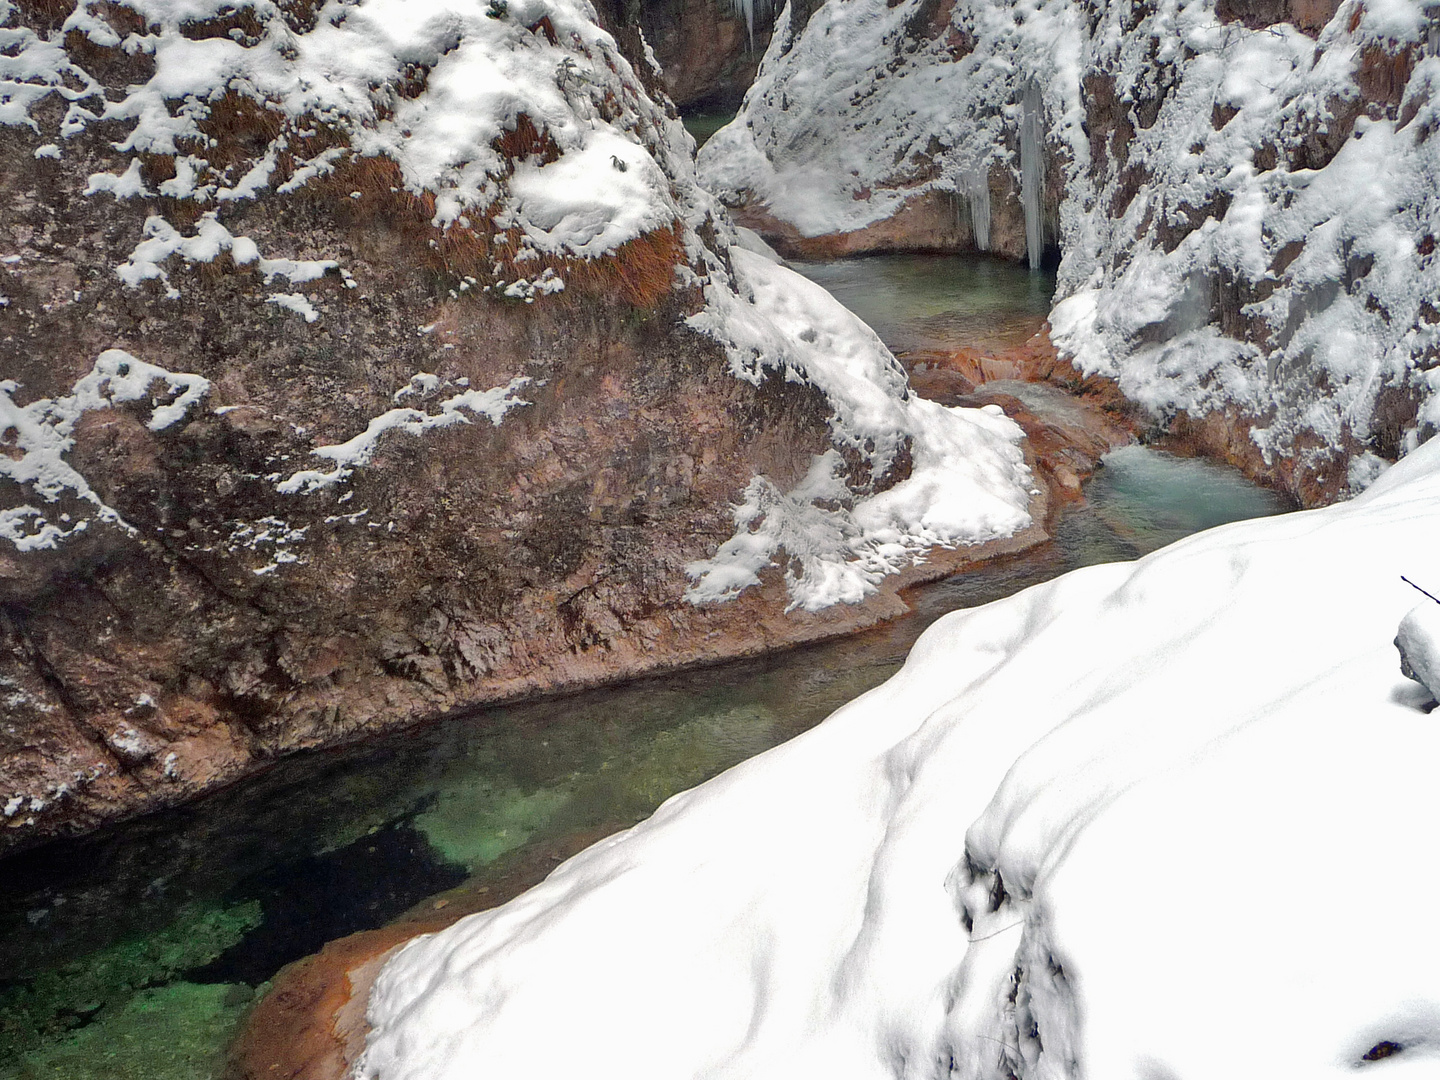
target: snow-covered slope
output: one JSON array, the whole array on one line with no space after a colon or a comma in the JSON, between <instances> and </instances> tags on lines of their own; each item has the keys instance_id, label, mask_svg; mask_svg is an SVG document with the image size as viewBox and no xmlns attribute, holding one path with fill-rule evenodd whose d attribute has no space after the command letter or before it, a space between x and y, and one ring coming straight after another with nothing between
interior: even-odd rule
<instances>
[{"instance_id":1,"label":"snow-covered slope","mask_svg":"<svg viewBox=\"0 0 1440 1080\"><path fill-rule=\"evenodd\" d=\"M1418 596L1398 575L1434 585L1440 510L1440 441L1417 449L1359 498L1330 508L1212 529L1136 562L1093 567L941 621L920 639L902 672L805 735L666 803L651 819L576 856L524 897L407 945L388 962L368 1003L373 1030L358 1075L369 1080L443 1080L468 1076L765 1077L1177 1080L1349 1077L1378 1059L1377 1076L1431 1076L1440 1064L1440 934L1427 901L1440 885L1432 834L1440 803L1433 774L1440 738L1427 690L1402 676L1392 639Z\"/></svg>"},{"instance_id":2,"label":"snow-covered slope","mask_svg":"<svg viewBox=\"0 0 1440 1080\"><path fill-rule=\"evenodd\" d=\"M1159 419L1226 414L1247 456L1310 502L1357 490L1440 424L1435 367L1440 354L1440 262L1435 253L1440 221L1437 77L1440 13L1420 0L1253 4L1230 0L1136 4L1075 0L838 0L821 7L798 36L779 29L740 116L702 149L700 174L728 202L802 238L874 235L874 243L970 247L1035 260L1057 239L1063 251L1052 337L1083 372L1108 375ZM952 226L935 221L941 195L951 200Z\"/></svg>"}]
</instances>

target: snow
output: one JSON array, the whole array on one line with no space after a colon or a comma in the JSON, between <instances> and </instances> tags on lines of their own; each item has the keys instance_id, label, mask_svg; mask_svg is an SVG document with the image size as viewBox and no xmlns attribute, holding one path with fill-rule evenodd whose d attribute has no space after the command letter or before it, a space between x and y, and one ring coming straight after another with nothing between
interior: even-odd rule
<instances>
[{"instance_id":1,"label":"snow","mask_svg":"<svg viewBox=\"0 0 1440 1080\"><path fill-rule=\"evenodd\" d=\"M144 399L156 381L165 384L165 397L152 397L148 430L161 432L180 422L211 389L210 381L196 374L173 372L145 362L120 349L108 349L99 354L90 372L75 383L70 394L56 399L40 398L22 407L14 399L22 388L13 380L0 380L0 440L9 444L15 453L0 456L0 474L47 503L55 503L67 493L93 505L98 519L129 530L118 513L104 503L81 474L64 459L74 444L73 430L83 413ZM21 552L53 548L70 535L84 530L91 519L60 514L57 522L48 520L44 512L29 504L0 511L0 537L8 540Z\"/></svg>"},{"instance_id":2,"label":"snow","mask_svg":"<svg viewBox=\"0 0 1440 1080\"><path fill-rule=\"evenodd\" d=\"M1432 1076L1440 1056L1440 932L1426 902L1439 885L1431 833L1440 805L1433 774L1440 738L1428 692L1401 676L1391 640L1416 595L1398 576L1433 569L1440 516L1440 440L1421 446L1348 504L1212 529L1135 562L1094 566L940 621L918 641L901 673L802 736L665 803L650 819L573 857L530 893L403 946L385 965L368 1000L369 1039L355 1075L363 1080L456 1080L476 1074L549 1075L572 1071L631 1078L825 1076L845 1080L949 1076L978 1080L1351 1077L1384 1042L1402 1049L1373 1068L1391 1076Z\"/></svg>"},{"instance_id":3,"label":"snow","mask_svg":"<svg viewBox=\"0 0 1440 1080\"><path fill-rule=\"evenodd\" d=\"M319 312L302 293L272 293L267 298L267 302L301 315L307 323L315 323L320 317Z\"/></svg>"},{"instance_id":4,"label":"snow","mask_svg":"<svg viewBox=\"0 0 1440 1080\"><path fill-rule=\"evenodd\" d=\"M336 466L327 473L312 469L300 470L275 484L281 494L309 494L347 481L355 469L371 463L383 435L392 430L418 436L428 431L471 422L461 410L466 410L499 426L508 410L529 404L515 395L532 381L528 376L517 376L507 384L483 391L465 390L439 402L440 412L432 413L410 407L393 408L371 419L365 430L342 443L316 446L310 454L332 461ZM394 395L396 400L406 393L425 393L430 376L418 372L406 388Z\"/></svg>"},{"instance_id":5,"label":"snow","mask_svg":"<svg viewBox=\"0 0 1440 1080\"><path fill-rule=\"evenodd\" d=\"M165 285L167 296L172 299L180 298L180 291L172 286L163 264L176 254L188 263L211 262L222 254L229 254L237 266L255 266L267 285L277 277L283 277L295 285L317 280L339 265L333 260L302 260L261 258L257 244L249 237L235 235L219 221L217 212L207 212L197 221L194 236L184 236L162 217L154 215L147 218L143 227L143 239L135 248L129 258L115 270L128 287L136 288L147 280L158 279ZM97 177L91 176L91 185L94 190ZM118 195L121 180L114 180Z\"/></svg>"},{"instance_id":6,"label":"snow","mask_svg":"<svg viewBox=\"0 0 1440 1080\"><path fill-rule=\"evenodd\" d=\"M1024 432L999 410L948 408L910 394L903 369L870 329L821 287L765 256L737 245L729 251L734 283L712 276L707 309L688 321L724 344L735 376L758 384L768 372L822 389L833 412L829 419L832 444L866 458L874 476L882 475L909 453L911 476L879 493L847 484L845 459L836 448L815 456L807 475L788 493L763 476L753 478L735 512L736 534L711 557L686 567L695 583L686 595L694 603L725 601L760 581L758 574L784 550L790 607L814 611L838 602L855 603L874 592L878 580L913 563L931 546L954 547L1009 536L1030 524L1027 506L1034 486L1019 446Z\"/></svg>"},{"instance_id":7,"label":"snow","mask_svg":"<svg viewBox=\"0 0 1440 1080\"><path fill-rule=\"evenodd\" d=\"M1429 253L1440 233L1440 142L1429 136L1440 123L1440 46L1431 9L1419 0L1346 1L1315 38L1285 23L1254 30L1218 19L1214 0L1161 0L1153 5L1081 4L1073 0L956 0L937 33L921 32L935 11L918 0L849 0L820 7L797 36L784 13L740 114L701 149L697 165L703 181L728 202L751 200L807 237L849 232L889 218L913 197L947 192L984 250L992 247L990 197L997 177L1021 199L1031 265L1057 226L1062 249L1052 339L1083 373L1108 375L1158 419L1227 409L1254 418L1253 439L1267 460L1290 454L1345 478L1350 457L1369 451L1395 457L1394 439L1372 420L1384 393L1419 404L1397 450L1407 450L1440 425L1440 331L1432 301L1440 291L1440 260ZM1397 102L1371 99L1347 139L1340 124L1359 99L1363 63L1408 77ZM1126 121L1093 160L1088 128L1111 87ZM1045 220L1039 195L1046 185L1041 139L1065 177L1057 223ZM1352 493L1374 477L1369 467L1352 475ZM1222 296L1230 306L1222 333L1217 307ZM1182 241L1172 230L1196 225Z\"/></svg>"},{"instance_id":8,"label":"snow","mask_svg":"<svg viewBox=\"0 0 1440 1080\"><path fill-rule=\"evenodd\" d=\"M1402 672L1428 689L1433 698L1440 700L1440 604L1432 600L1412 608L1400 623L1395 642L1402 659Z\"/></svg>"},{"instance_id":9,"label":"snow","mask_svg":"<svg viewBox=\"0 0 1440 1080\"><path fill-rule=\"evenodd\" d=\"M510 182L516 220L534 246L541 251L568 250L580 255L598 255L618 247L621 243L671 223L677 215L667 200L668 179L655 159L632 140L616 132L596 131L585 145L549 164L524 162L516 166Z\"/></svg>"}]
</instances>

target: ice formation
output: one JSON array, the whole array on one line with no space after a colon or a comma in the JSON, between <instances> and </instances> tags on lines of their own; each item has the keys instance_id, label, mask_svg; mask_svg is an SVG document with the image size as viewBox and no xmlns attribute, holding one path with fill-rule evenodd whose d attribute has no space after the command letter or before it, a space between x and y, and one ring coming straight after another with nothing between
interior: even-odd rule
<instances>
[{"instance_id":1,"label":"ice formation","mask_svg":"<svg viewBox=\"0 0 1440 1080\"><path fill-rule=\"evenodd\" d=\"M920 639L901 672L806 734L669 801L649 820L574 857L529 894L406 945L387 962L369 999L370 1036L356 1075L364 1080L453 1080L474 1075L676 1077L965 1078L975 1080L1331 1077L1432 1075L1440 1064L1440 933L1425 901L1440 885L1431 843L1440 797L1432 776L1440 740L1427 695L1398 672L1390 638L1415 596L1398 575L1433 571L1440 516L1440 440L1418 448L1350 503L1202 532L1137 562L1095 566L940 621ZM1367 895L1370 913L1345 900Z\"/></svg>"},{"instance_id":2,"label":"ice formation","mask_svg":"<svg viewBox=\"0 0 1440 1080\"><path fill-rule=\"evenodd\" d=\"M1130 5L1084 0L961 0L938 9L922 0L853 0L820 8L797 35L784 15L742 112L700 151L700 174L725 200L756 203L805 237L851 232L891 217L913 199L948 192L971 219L977 248L995 247L988 198L1001 191L1023 218L1027 259L1058 238L1062 250L1053 339L1083 372L1106 374L1160 418L1225 410L1245 418L1260 454L1293 456L1331 491L1360 490L1375 470L1350 473L1348 462L1365 452L1392 461L1440 426L1440 318L1433 299L1440 291L1440 197L1433 179L1440 174L1440 59L1437 9L1418 0L1344 1L1326 22L1248 26L1211 0ZM1294 19L1324 6L1293 5Z\"/></svg>"}]
</instances>

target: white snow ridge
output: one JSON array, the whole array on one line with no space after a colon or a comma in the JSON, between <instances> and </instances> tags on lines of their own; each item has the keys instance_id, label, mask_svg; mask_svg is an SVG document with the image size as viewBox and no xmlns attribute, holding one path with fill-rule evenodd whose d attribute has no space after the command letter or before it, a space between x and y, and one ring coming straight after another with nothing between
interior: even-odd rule
<instances>
[{"instance_id":1,"label":"white snow ridge","mask_svg":"<svg viewBox=\"0 0 1440 1080\"><path fill-rule=\"evenodd\" d=\"M1094 566L939 622L920 639L902 672L807 733L667 802L651 819L572 858L529 894L404 946L383 969L369 1002L370 1037L356 1075L364 1080L457 1080L474 1076L757 1077L1175 1080L1351 1077L1377 1059L1376 1076L1431 1077L1440 1070L1440 930L1429 905L1440 884L1432 827L1440 817L1440 726L1429 713L1430 694L1402 676L1391 640L1415 595L1398 575L1433 573L1440 516L1440 440L1422 445L1349 504L1209 530L1136 562Z\"/></svg>"},{"instance_id":2,"label":"white snow ridge","mask_svg":"<svg viewBox=\"0 0 1440 1080\"><path fill-rule=\"evenodd\" d=\"M695 603L722 601L761 581L757 573L786 551L790 606L815 611L835 603L861 601L885 575L902 570L933 546L953 547L1009 536L1031 524L1027 508L1033 482L1019 446L1024 431L998 409L949 408L910 394L903 369L873 331L821 287L760 254L735 246L729 252L736 279L732 282L713 269L705 311L691 318L689 324L723 343L736 376L758 384L767 371L821 388L834 411L830 421L832 442L867 456L876 475L885 472L907 450L913 463L909 477L879 493L856 492L845 482L843 457L835 448L815 457L807 476L788 494L762 475L753 478L735 512L736 533L713 557L686 568L695 583L687 596Z\"/></svg>"}]
</instances>

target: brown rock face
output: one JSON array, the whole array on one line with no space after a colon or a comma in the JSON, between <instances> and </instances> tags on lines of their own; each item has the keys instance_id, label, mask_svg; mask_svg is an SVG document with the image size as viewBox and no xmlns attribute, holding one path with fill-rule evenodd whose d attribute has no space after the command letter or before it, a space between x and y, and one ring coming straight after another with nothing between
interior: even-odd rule
<instances>
[{"instance_id":1,"label":"brown rock face","mask_svg":"<svg viewBox=\"0 0 1440 1080\"><path fill-rule=\"evenodd\" d=\"M754 78L770 38L775 10L768 5L756 5L753 35L727 0L666 0L646 6L642 23L662 68L662 80L668 94L679 108L702 104L734 108Z\"/></svg>"},{"instance_id":2,"label":"brown rock face","mask_svg":"<svg viewBox=\"0 0 1440 1080\"><path fill-rule=\"evenodd\" d=\"M64 103L47 98L32 108L37 127L0 126L0 407L0 701L0 852L187 799L302 748L332 745L475 705L591 685L664 668L758 653L866 626L906 610L896 589L1044 539L1039 526L992 548L938 554L861 605L789 614L781 566L730 604L700 608L686 601L688 563L708 556L735 531L731 507L757 474L790 488L830 444L830 404L818 390L776 376L754 386L735 377L721 348L683 323L704 304L695 276L718 246L713 218L676 219L594 258L526 250L521 227L493 207L439 226L436 193L408 188L395 160L354 150L349 131L298 120L235 88L190 107L201 126L190 147L208 158L123 151L124 123L98 120L53 151ZM659 166L678 205L699 197L666 147L663 115L600 42L569 51L556 76L606 118L628 121L653 159L627 167ZM502 184L523 165L539 168L563 155L552 133L521 112L494 142ZM148 77L147 58L81 38L65 46L117 98ZM265 197L213 204L170 192L185 168L231 181L269 167ZM235 26L229 15L186 31L248 41L305 32L289 7ZM394 101L425 93L426 72L409 66L376 95ZM570 49L544 19L529 28L525 49ZM900 471L875 476L856 454L856 486L881 491ZM124 28L139 15L117 3L104 16ZM563 292L519 288L560 273ZM595 66L589 83L572 74L578 57ZM94 193L94 176L131 189ZM305 274L300 293L278 276Z\"/></svg>"},{"instance_id":3,"label":"brown rock face","mask_svg":"<svg viewBox=\"0 0 1440 1080\"><path fill-rule=\"evenodd\" d=\"M729 207L735 221L760 233L780 253L788 258L823 260L870 253L899 252L970 252L978 249L966 207L951 194L931 190L910 198L897 213L862 229L813 237L802 236L794 226L771 215L761 202L742 202ZM992 200L990 245L987 252L1020 262L1027 256L1024 218L1017 192L1002 182Z\"/></svg>"},{"instance_id":4,"label":"brown rock face","mask_svg":"<svg viewBox=\"0 0 1440 1080\"><path fill-rule=\"evenodd\" d=\"M778 8L768 3L755 3L753 31L729 0L604 0L596 5L603 25L623 42L639 28L662 69L656 84L679 108L704 107L731 109L737 107L753 79L768 46ZM638 41L626 52L638 58L643 54Z\"/></svg>"}]
</instances>

